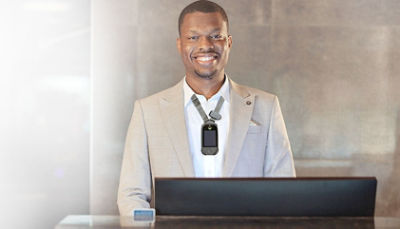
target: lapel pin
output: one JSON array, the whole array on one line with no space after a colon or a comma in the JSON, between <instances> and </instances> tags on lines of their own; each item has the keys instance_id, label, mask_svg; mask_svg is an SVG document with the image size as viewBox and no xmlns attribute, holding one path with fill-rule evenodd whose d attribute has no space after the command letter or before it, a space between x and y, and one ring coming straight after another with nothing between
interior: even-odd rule
<instances>
[{"instance_id":1,"label":"lapel pin","mask_svg":"<svg viewBox=\"0 0 400 229\"><path fill-rule=\"evenodd\" d=\"M248 105L251 105L251 101L246 101L247 106Z\"/></svg>"}]
</instances>

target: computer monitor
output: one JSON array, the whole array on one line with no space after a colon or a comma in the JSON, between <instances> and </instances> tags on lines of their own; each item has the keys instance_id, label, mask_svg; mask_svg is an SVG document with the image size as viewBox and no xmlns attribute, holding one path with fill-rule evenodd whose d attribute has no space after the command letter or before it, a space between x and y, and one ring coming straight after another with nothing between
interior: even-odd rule
<instances>
[{"instance_id":1,"label":"computer monitor","mask_svg":"<svg viewBox=\"0 0 400 229\"><path fill-rule=\"evenodd\" d=\"M374 216L377 181L375 177L319 177L317 178L155 178L155 207L158 215L186 215L209 216L353 216Z\"/></svg>"}]
</instances>

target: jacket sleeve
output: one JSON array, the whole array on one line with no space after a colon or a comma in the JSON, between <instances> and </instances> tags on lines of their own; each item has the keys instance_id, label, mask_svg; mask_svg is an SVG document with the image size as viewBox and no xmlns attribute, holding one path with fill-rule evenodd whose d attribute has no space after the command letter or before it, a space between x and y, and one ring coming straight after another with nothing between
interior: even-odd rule
<instances>
[{"instance_id":1,"label":"jacket sleeve","mask_svg":"<svg viewBox=\"0 0 400 229\"><path fill-rule=\"evenodd\" d=\"M135 102L134 109L130 124L128 129L125 146L120 177L120 182L118 192L118 207L121 216L132 216L132 210L135 208L150 208L151 190L151 175L149 158L146 132L142 107L140 100Z\"/></svg>"},{"instance_id":2,"label":"jacket sleeve","mask_svg":"<svg viewBox=\"0 0 400 229\"><path fill-rule=\"evenodd\" d=\"M279 104L278 98L275 96L272 109L269 129L265 160L264 165L264 177L294 177L296 176L293 159L291 148L281 110Z\"/></svg>"}]
</instances>

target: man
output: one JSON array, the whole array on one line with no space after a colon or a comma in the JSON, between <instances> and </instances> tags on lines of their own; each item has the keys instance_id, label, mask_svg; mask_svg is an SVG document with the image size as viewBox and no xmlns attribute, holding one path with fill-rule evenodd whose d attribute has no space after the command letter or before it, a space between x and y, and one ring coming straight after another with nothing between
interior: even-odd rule
<instances>
[{"instance_id":1,"label":"man","mask_svg":"<svg viewBox=\"0 0 400 229\"><path fill-rule=\"evenodd\" d=\"M121 215L131 215L134 208L148 208L152 199L154 177L294 177L295 173L290 145L277 97L263 91L236 84L224 72L232 45L232 38L228 33L228 19L223 9L217 4L207 1L197 1L187 6L181 13L179 20L179 36L176 43L184 64L186 72L185 78L173 87L146 98L136 101L132 118L127 135L118 196L118 204ZM211 134L214 128L219 130ZM215 114L208 115L212 110ZM201 115L203 109L205 114Z\"/></svg>"}]
</instances>

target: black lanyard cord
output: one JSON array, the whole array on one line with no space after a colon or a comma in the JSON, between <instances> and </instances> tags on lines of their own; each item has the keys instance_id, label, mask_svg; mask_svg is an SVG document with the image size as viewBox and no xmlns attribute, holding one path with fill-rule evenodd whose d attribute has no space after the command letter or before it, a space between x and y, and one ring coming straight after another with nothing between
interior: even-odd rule
<instances>
[{"instance_id":1,"label":"black lanyard cord","mask_svg":"<svg viewBox=\"0 0 400 229\"><path fill-rule=\"evenodd\" d=\"M199 100L195 94L193 94L191 98L191 99L199 113L205 123L211 121L219 120L221 119L221 115L219 113L222 106L224 102L224 99L221 95L216 106L214 110L211 111L209 115L212 118L209 118L203 109Z\"/></svg>"}]
</instances>

